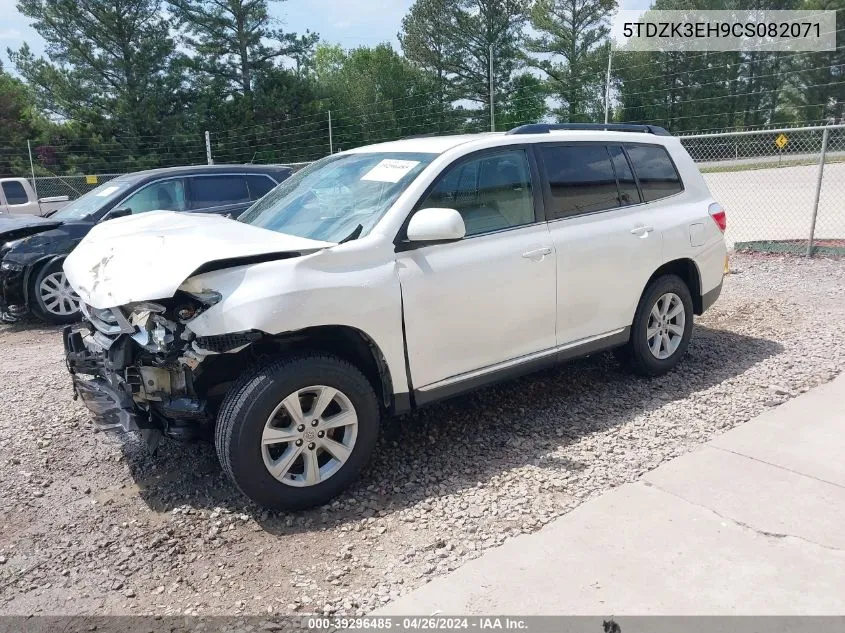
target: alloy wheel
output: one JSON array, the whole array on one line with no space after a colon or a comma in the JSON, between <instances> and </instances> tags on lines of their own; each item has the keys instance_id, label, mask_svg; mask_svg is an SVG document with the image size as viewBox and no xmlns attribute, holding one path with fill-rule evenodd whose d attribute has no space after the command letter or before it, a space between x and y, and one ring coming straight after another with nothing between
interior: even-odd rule
<instances>
[{"instance_id":1,"label":"alloy wheel","mask_svg":"<svg viewBox=\"0 0 845 633\"><path fill-rule=\"evenodd\" d=\"M669 358L677 351L683 339L686 325L686 314L683 302L676 293L666 293L659 297L652 308L649 317L646 336L648 346L653 356L661 361Z\"/></svg>"},{"instance_id":2,"label":"alloy wheel","mask_svg":"<svg viewBox=\"0 0 845 633\"><path fill-rule=\"evenodd\" d=\"M358 417L350 399L340 390L322 385L303 388L285 397L274 410L266 422L261 440L263 461L268 471L278 481L291 486L304 487L317 485L337 473L349 458L355 445L358 431Z\"/></svg>"}]
</instances>

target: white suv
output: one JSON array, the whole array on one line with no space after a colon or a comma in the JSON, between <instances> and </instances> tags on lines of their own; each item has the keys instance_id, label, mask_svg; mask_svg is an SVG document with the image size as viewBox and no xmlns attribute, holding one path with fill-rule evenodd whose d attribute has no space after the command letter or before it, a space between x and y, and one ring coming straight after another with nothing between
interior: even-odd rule
<instances>
[{"instance_id":1,"label":"white suv","mask_svg":"<svg viewBox=\"0 0 845 633\"><path fill-rule=\"evenodd\" d=\"M75 387L101 428L142 432L153 444L162 435L185 439L213 435L222 466L246 495L266 508L301 508L325 503L354 481L373 451L382 415L404 413L426 404L576 356L612 349L628 367L649 377L665 373L679 362L689 343L694 319L716 300L721 290L725 260L725 216L682 144L659 127L630 125L536 125L501 134L415 138L360 148L323 158L284 182L235 220L219 216L152 212L97 225L65 261L66 276L84 302L85 322L65 329L66 354Z\"/></svg>"}]
</instances>

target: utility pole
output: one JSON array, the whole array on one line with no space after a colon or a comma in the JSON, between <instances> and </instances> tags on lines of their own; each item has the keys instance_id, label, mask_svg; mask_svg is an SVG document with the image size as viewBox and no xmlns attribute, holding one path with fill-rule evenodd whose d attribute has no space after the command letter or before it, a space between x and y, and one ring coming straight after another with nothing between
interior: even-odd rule
<instances>
[{"instance_id":1,"label":"utility pole","mask_svg":"<svg viewBox=\"0 0 845 633\"><path fill-rule=\"evenodd\" d=\"M205 131L205 139L207 162L208 165L213 165L213 160L210 139L210 135L209 131Z\"/></svg>"},{"instance_id":2,"label":"utility pole","mask_svg":"<svg viewBox=\"0 0 845 633\"><path fill-rule=\"evenodd\" d=\"M608 124L609 112L610 86L611 79L612 57L612 44L609 44L608 64L607 71L606 79L605 102L605 111L604 124Z\"/></svg>"},{"instance_id":3,"label":"utility pole","mask_svg":"<svg viewBox=\"0 0 845 633\"><path fill-rule=\"evenodd\" d=\"M332 121L331 110L329 110L328 113L329 140L330 150L330 155L333 154L333 140Z\"/></svg>"},{"instance_id":4,"label":"utility pole","mask_svg":"<svg viewBox=\"0 0 845 633\"><path fill-rule=\"evenodd\" d=\"M33 189L37 200L38 200L37 183L35 175L33 157L32 158L31 144L29 140L27 140L28 151L29 155L29 159L31 168L32 182Z\"/></svg>"},{"instance_id":5,"label":"utility pole","mask_svg":"<svg viewBox=\"0 0 845 633\"><path fill-rule=\"evenodd\" d=\"M489 77L490 99L490 120L491 132L496 132L495 121L494 90L494 67L493 58L494 44L491 43L489 47Z\"/></svg>"}]
</instances>

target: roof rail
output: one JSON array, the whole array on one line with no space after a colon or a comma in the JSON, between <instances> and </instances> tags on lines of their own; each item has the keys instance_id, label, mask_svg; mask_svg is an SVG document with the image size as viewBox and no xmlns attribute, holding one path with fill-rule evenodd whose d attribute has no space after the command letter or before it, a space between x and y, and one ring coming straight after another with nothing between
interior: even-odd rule
<instances>
[{"instance_id":1,"label":"roof rail","mask_svg":"<svg viewBox=\"0 0 845 633\"><path fill-rule=\"evenodd\" d=\"M650 125L622 123L603 124L597 123L578 123L550 124L539 123L523 125L515 128L506 133L510 135L521 134L546 134L552 131L563 130L583 130L629 132L633 132L648 133L661 136L672 136L669 132L661 127Z\"/></svg>"}]
</instances>

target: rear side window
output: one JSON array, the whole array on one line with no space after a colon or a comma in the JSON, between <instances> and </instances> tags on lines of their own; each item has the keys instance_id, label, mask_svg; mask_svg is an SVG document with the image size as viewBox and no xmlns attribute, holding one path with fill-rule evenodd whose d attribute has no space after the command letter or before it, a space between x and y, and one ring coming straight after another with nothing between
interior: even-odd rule
<instances>
[{"instance_id":1,"label":"rear side window","mask_svg":"<svg viewBox=\"0 0 845 633\"><path fill-rule=\"evenodd\" d=\"M550 189L550 199L547 208L548 219L552 220L568 216L615 208L620 206L616 177L608 149L602 145L545 146L540 149Z\"/></svg>"},{"instance_id":2,"label":"rear side window","mask_svg":"<svg viewBox=\"0 0 845 633\"><path fill-rule=\"evenodd\" d=\"M249 190L250 199L254 201L261 198L276 186L276 182L270 179L269 177L261 175L248 175L246 178Z\"/></svg>"},{"instance_id":3,"label":"rear side window","mask_svg":"<svg viewBox=\"0 0 845 633\"><path fill-rule=\"evenodd\" d=\"M244 176L233 175L229 176L197 176L191 178L191 209L198 210L249 201L250 196Z\"/></svg>"},{"instance_id":4,"label":"rear side window","mask_svg":"<svg viewBox=\"0 0 845 633\"><path fill-rule=\"evenodd\" d=\"M638 179L645 201L649 202L670 196L682 192L683 188L680 178L665 148L651 145L629 145L626 149Z\"/></svg>"},{"instance_id":5,"label":"rear side window","mask_svg":"<svg viewBox=\"0 0 845 633\"><path fill-rule=\"evenodd\" d=\"M11 181L9 182L3 182L2 185L6 200L9 205L15 205L26 204L28 200L27 194L22 184L16 181Z\"/></svg>"}]
</instances>

